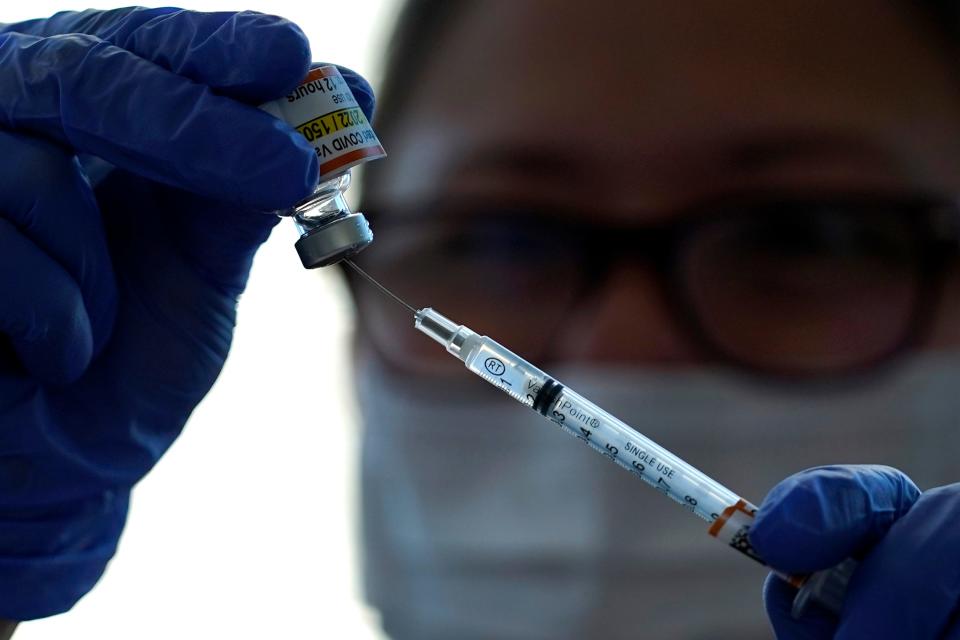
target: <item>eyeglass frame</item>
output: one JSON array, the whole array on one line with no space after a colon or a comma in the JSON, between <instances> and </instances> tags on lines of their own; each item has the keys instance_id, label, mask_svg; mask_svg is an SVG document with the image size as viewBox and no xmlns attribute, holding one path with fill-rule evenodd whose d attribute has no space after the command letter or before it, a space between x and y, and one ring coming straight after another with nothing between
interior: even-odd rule
<instances>
[{"instance_id":1,"label":"eyeglass frame","mask_svg":"<svg viewBox=\"0 0 960 640\"><path fill-rule=\"evenodd\" d=\"M941 300L950 259L960 254L960 203L944 197L925 193L892 195L852 193L792 194L781 192L754 191L711 199L672 211L660 221L612 233L590 229L586 223L582 227L615 239L597 242L593 239L577 243L589 269L580 276L580 285L572 294L568 309L584 302L608 280L615 266L623 261L625 255L632 261L642 261L651 267L658 290L672 318L704 357L752 376L769 380L796 381L829 381L858 378L892 364L903 354L920 345L928 336ZM899 338L875 356L836 371L803 372L782 367L761 365L723 348L721 341L713 339L694 302L688 285L680 274L684 244L701 228L733 216L754 217L761 206L765 209L789 207L796 209L798 205L809 208L855 207L861 209L875 205L886 212L897 211L910 227L919 243L917 296L907 323ZM372 225L406 226L406 216L377 216L378 207L364 206ZM348 281L355 287L354 273L345 269ZM545 353L550 353L554 338L545 341ZM546 207L538 206L533 211L542 211ZM417 209L432 209L427 204ZM739 210L752 209L748 215Z\"/></svg>"}]
</instances>

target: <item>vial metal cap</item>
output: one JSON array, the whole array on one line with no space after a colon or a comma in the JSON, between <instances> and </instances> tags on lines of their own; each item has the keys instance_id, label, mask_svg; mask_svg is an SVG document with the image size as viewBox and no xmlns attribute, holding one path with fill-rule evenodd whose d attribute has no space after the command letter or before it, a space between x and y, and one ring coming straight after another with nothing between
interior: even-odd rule
<instances>
[{"instance_id":1,"label":"vial metal cap","mask_svg":"<svg viewBox=\"0 0 960 640\"><path fill-rule=\"evenodd\" d=\"M356 255L373 241L373 234L367 221L362 213L352 213L334 219L307 232L296 242L295 247L304 267L310 269L331 265Z\"/></svg>"}]
</instances>

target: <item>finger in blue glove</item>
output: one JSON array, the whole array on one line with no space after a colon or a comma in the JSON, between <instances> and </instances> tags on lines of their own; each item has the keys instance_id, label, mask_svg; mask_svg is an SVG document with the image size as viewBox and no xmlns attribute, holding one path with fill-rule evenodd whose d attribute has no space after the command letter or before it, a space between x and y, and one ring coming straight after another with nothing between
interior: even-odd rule
<instances>
[{"instance_id":1,"label":"finger in blue glove","mask_svg":"<svg viewBox=\"0 0 960 640\"><path fill-rule=\"evenodd\" d=\"M0 35L0 127L45 137L75 150L98 156L114 165L159 182L253 209L272 210L291 206L313 191L318 179L318 163L312 148L295 130L261 110L215 94L210 88L175 74L136 55L93 36L74 34L44 38L10 32Z\"/></svg>"},{"instance_id":2,"label":"finger in blue glove","mask_svg":"<svg viewBox=\"0 0 960 640\"><path fill-rule=\"evenodd\" d=\"M98 205L75 157L57 145L24 135L0 131L0 213L0 275L0 333L7 335L21 362L33 376L49 384L65 384L73 381L85 370L92 358L102 350L110 334L116 312L117 292Z\"/></svg>"},{"instance_id":3,"label":"finger in blue glove","mask_svg":"<svg viewBox=\"0 0 960 640\"><path fill-rule=\"evenodd\" d=\"M106 11L89 10L60 12L50 18L10 24L0 30L42 36L78 33L94 36L152 62L174 73L210 87L216 93L255 105L284 96L303 80L310 65L310 51L308 39L298 26L285 18L251 11L235 12L199 12L167 7L161 8L132 7ZM375 103L372 88L362 76L345 67L338 67L368 119L372 120Z\"/></svg>"},{"instance_id":4,"label":"finger in blue glove","mask_svg":"<svg viewBox=\"0 0 960 640\"><path fill-rule=\"evenodd\" d=\"M921 493L907 476L890 467L866 466L841 466L812 469L792 476L775 487L760 508L750 537L757 551L772 566L786 573L804 573L829 567L850 556L861 561L849 584L839 621L812 609L798 621L789 616L795 590L771 574L764 587L766 609L779 639L915 638L921 640L960 637L960 626L954 618L960 598L960 526L960 485L951 485Z\"/></svg>"},{"instance_id":5,"label":"finger in blue glove","mask_svg":"<svg viewBox=\"0 0 960 640\"><path fill-rule=\"evenodd\" d=\"M771 566L788 574L804 574L830 567L876 543L896 520L907 512L920 495L920 491L909 478L890 466L859 466L831 466L814 468L793 475L776 485L764 499L750 533L750 540L761 557Z\"/></svg>"}]
</instances>

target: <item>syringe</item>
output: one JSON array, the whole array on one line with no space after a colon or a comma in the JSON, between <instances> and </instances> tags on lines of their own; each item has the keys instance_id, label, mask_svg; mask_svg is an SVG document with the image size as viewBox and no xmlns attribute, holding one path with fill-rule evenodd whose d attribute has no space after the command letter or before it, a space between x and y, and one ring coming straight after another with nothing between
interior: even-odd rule
<instances>
[{"instance_id":1,"label":"syringe","mask_svg":"<svg viewBox=\"0 0 960 640\"><path fill-rule=\"evenodd\" d=\"M757 507L648 438L495 341L454 322L431 308L415 309L382 285L348 259L343 262L388 296L414 314L415 328L441 344L472 371L522 404L532 409L631 473L637 476L709 523L708 533L756 562L765 564L750 543L748 534L757 511ZM837 615L841 609L846 587L856 567L855 560L847 559L836 566L807 576L794 576L776 572L778 576L799 589L793 604L793 615L798 618L812 600Z\"/></svg>"},{"instance_id":2,"label":"syringe","mask_svg":"<svg viewBox=\"0 0 960 640\"><path fill-rule=\"evenodd\" d=\"M493 340L455 323L430 307L415 311L415 327L441 344L470 370L561 428L708 522L709 534L755 561L765 564L750 544L748 535L757 507L700 471ZM801 615L808 601L813 600L835 613L839 613L846 585L857 564L848 559L834 568L808 576L777 575L800 589L794 603L794 615Z\"/></svg>"}]
</instances>

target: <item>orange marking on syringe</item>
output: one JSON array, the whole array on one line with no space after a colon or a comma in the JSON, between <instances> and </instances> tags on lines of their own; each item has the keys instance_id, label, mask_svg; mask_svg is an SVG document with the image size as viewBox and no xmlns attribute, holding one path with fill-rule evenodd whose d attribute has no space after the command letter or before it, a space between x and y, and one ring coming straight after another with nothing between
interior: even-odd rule
<instances>
[{"instance_id":1,"label":"orange marking on syringe","mask_svg":"<svg viewBox=\"0 0 960 640\"><path fill-rule=\"evenodd\" d=\"M752 518L755 514L755 510L748 508L745 500L741 499L736 503L726 508L712 524L708 530L708 532L711 536L716 537L731 516L738 511L743 513Z\"/></svg>"}]
</instances>

